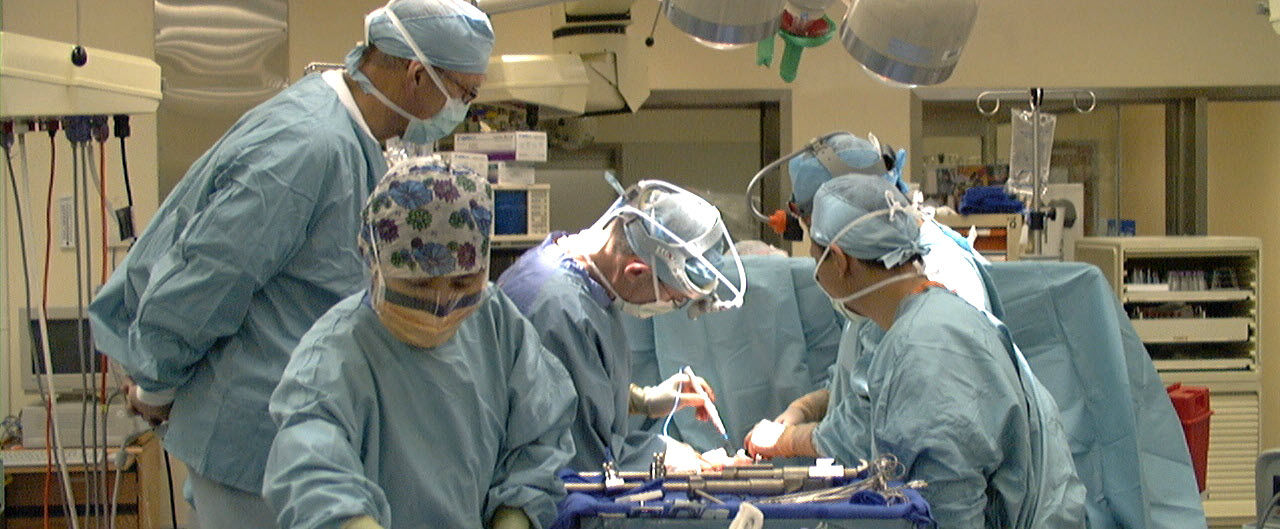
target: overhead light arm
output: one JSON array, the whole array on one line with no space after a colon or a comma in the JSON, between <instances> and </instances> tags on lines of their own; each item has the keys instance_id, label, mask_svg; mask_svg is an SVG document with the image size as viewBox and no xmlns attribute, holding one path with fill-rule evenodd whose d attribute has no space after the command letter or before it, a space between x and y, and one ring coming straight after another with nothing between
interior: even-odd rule
<instances>
[{"instance_id":1,"label":"overhead light arm","mask_svg":"<svg viewBox=\"0 0 1280 529\"><path fill-rule=\"evenodd\" d=\"M564 3L570 0L472 0L473 4L482 11L487 14L492 15L532 8L541 7L560 3Z\"/></svg>"},{"instance_id":2,"label":"overhead light arm","mask_svg":"<svg viewBox=\"0 0 1280 529\"><path fill-rule=\"evenodd\" d=\"M700 43L719 50L758 44L757 63L768 67L772 61L774 35L779 32L786 46L780 66L781 77L789 82L794 79L803 48L822 45L837 32L825 11L839 2L848 7L838 32L843 45L872 77L898 87L943 83L952 73L976 18L978 0L659 0L659 14ZM534 101L566 114L636 111L649 95L645 51L631 49L626 34L633 0L471 0L480 10L492 15L527 9L563 4L564 25L553 32L554 55L496 57L498 83L481 95L488 100L516 99ZM545 101L558 87L567 87L569 95ZM586 94L581 92L586 75Z\"/></svg>"}]
</instances>

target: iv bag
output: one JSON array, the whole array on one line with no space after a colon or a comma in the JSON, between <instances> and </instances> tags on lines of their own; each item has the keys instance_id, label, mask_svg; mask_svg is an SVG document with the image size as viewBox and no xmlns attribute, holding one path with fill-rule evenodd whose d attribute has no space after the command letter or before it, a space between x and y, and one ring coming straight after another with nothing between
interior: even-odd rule
<instances>
[{"instance_id":1,"label":"iv bag","mask_svg":"<svg viewBox=\"0 0 1280 529\"><path fill-rule=\"evenodd\" d=\"M1031 205L1033 193L1037 191L1043 192L1048 182L1056 115L1040 112L1038 138L1032 111L1013 109L1012 114L1010 164L1006 190L1027 205ZM1039 190L1036 189L1034 156L1039 155Z\"/></svg>"}]
</instances>

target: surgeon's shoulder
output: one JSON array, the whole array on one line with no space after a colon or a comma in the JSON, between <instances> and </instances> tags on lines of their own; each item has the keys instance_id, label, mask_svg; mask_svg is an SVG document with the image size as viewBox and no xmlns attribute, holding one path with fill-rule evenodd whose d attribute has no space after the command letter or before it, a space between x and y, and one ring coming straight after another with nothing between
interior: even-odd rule
<instances>
[{"instance_id":1,"label":"surgeon's shoulder","mask_svg":"<svg viewBox=\"0 0 1280 529\"><path fill-rule=\"evenodd\" d=\"M905 306L898 315L893 326L893 334L917 344L936 344L953 342L957 337L970 335L975 336L993 335L998 331L983 313L965 301L953 292L938 288L929 288L923 293L908 298Z\"/></svg>"},{"instance_id":2,"label":"surgeon's shoulder","mask_svg":"<svg viewBox=\"0 0 1280 529\"><path fill-rule=\"evenodd\" d=\"M555 313L566 311L581 311L583 306L591 304L599 306L591 297L590 290L585 278L576 271L556 263L540 263L526 275L514 278L509 284L512 289L521 291L530 298L527 303L530 318L537 322L531 314L548 312Z\"/></svg>"},{"instance_id":3,"label":"surgeon's shoulder","mask_svg":"<svg viewBox=\"0 0 1280 529\"><path fill-rule=\"evenodd\" d=\"M525 321L518 308L509 296L495 284L491 282L486 287L486 294L477 312L503 325L521 324Z\"/></svg>"},{"instance_id":4,"label":"surgeon's shoulder","mask_svg":"<svg viewBox=\"0 0 1280 529\"><path fill-rule=\"evenodd\" d=\"M353 121L349 113L336 94L319 76L308 76L288 88L276 97L255 110L258 118L268 130L273 130L280 146L287 148L293 145L308 148L311 152L339 154L346 151L342 148L360 143L357 133L364 134Z\"/></svg>"},{"instance_id":5,"label":"surgeon's shoulder","mask_svg":"<svg viewBox=\"0 0 1280 529\"><path fill-rule=\"evenodd\" d=\"M303 336L293 351L286 374L292 373L296 376L311 378L322 376L320 372L341 372L351 365L367 363L363 351L372 347L379 338L372 309L365 301L366 291L361 290L336 304L317 320Z\"/></svg>"}]
</instances>

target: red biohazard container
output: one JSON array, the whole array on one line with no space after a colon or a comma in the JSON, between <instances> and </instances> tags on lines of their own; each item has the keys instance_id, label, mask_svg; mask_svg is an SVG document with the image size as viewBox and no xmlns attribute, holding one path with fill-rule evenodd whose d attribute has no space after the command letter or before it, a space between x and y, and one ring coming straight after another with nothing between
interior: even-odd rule
<instances>
[{"instance_id":1,"label":"red biohazard container","mask_svg":"<svg viewBox=\"0 0 1280 529\"><path fill-rule=\"evenodd\" d=\"M1204 491L1206 487L1207 458L1209 445L1210 417L1212 413L1210 408L1208 388L1197 386L1184 386L1180 383L1175 383L1166 388L1181 423L1200 492Z\"/></svg>"}]
</instances>

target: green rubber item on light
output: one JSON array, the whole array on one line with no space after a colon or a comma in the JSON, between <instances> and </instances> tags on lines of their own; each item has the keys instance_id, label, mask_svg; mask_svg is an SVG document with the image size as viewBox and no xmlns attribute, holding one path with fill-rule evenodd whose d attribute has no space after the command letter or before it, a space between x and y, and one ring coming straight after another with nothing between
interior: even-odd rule
<instances>
[{"instance_id":1,"label":"green rubber item on light","mask_svg":"<svg viewBox=\"0 0 1280 529\"><path fill-rule=\"evenodd\" d=\"M809 37L798 36L781 30L778 33L784 41L785 45L780 65L779 72L781 78L788 83L794 81L804 49L823 45L833 37L834 32L829 30L821 36ZM834 27L833 21L828 16L824 15L823 19L827 21L829 29Z\"/></svg>"},{"instance_id":2,"label":"green rubber item on light","mask_svg":"<svg viewBox=\"0 0 1280 529\"><path fill-rule=\"evenodd\" d=\"M760 66L770 67L771 65L775 46L774 41L774 36L772 34L757 43L757 51L756 64Z\"/></svg>"}]
</instances>

